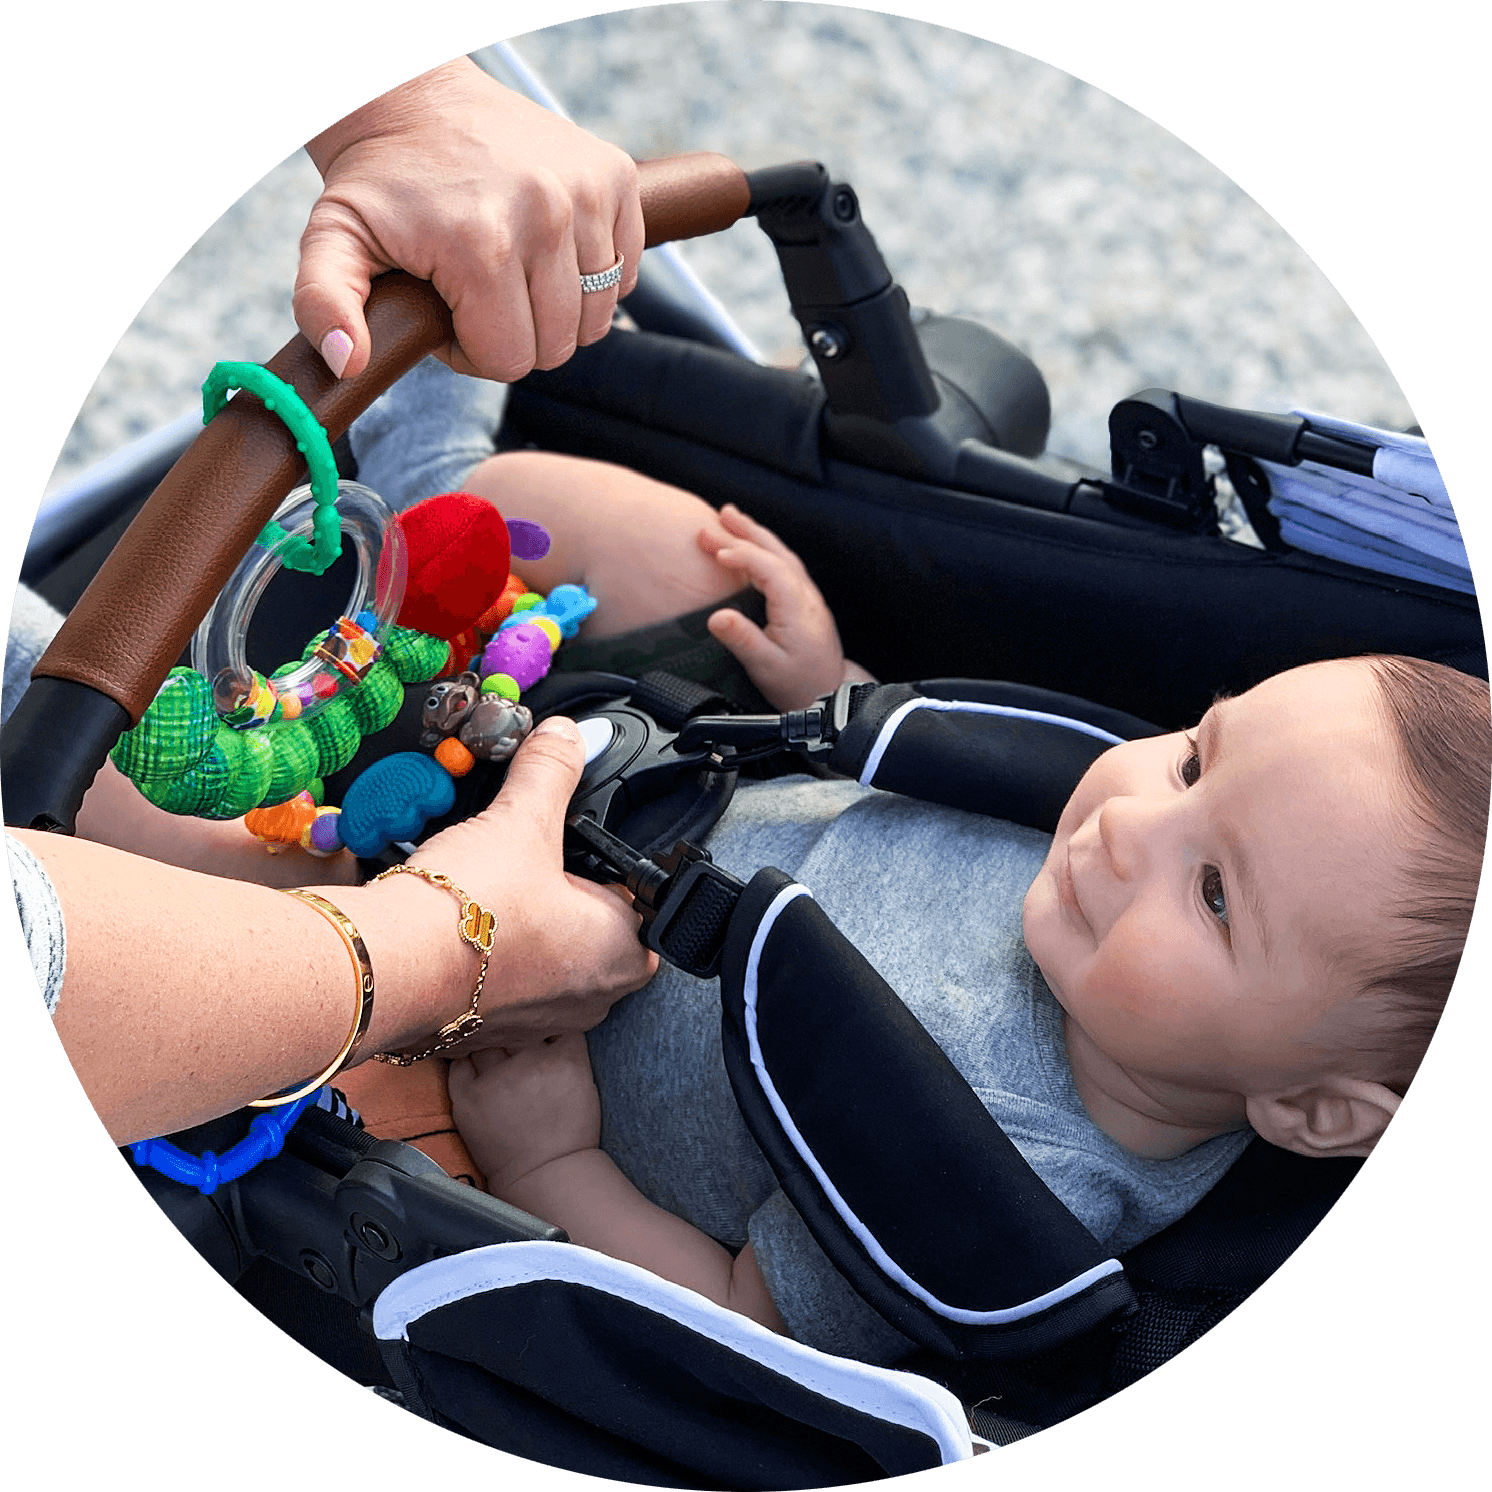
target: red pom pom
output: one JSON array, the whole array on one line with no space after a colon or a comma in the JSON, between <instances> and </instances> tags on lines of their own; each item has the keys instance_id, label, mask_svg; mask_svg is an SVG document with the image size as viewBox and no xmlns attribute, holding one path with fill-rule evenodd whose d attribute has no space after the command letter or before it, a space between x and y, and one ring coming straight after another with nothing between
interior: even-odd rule
<instances>
[{"instance_id":1,"label":"red pom pom","mask_svg":"<svg viewBox=\"0 0 1492 1492\"><path fill-rule=\"evenodd\" d=\"M450 493L432 497L399 514L395 520L403 530L408 550L408 572L405 593L397 619L399 625L451 640L474 625L502 591L509 574L510 547L506 522L489 502L470 493Z\"/></svg>"}]
</instances>

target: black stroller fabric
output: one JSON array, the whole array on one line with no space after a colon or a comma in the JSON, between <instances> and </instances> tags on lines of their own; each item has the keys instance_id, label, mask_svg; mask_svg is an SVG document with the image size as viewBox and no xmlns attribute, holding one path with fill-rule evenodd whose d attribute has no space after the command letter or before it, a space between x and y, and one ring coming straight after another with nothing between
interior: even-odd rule
<instances>
[{"instance_id":1,"label":"black stroller fabric","mask_svg":"<svg viewBox=\"0 0 1492 1492\"><path fill-rule=\"evenodd\" d=\"M393 1376L410 1405L442 1425L531 1460L578 1472L663 1486L723 1488L803 1488L879 1479L943 1464L974 1453L959 1401L938 1385L910 1374L849 1363L802 1346L633 1266L561 1244L530 1243L483 1248L410 1271L383 1292L374 1311L374 1328Z\"/></svg>"},{"instance_id":2,"label":"black stroller fabric","mask_svg":"<svg viewBox=\"0 0 1492 1492\"><path fill-rule=\"evenodd\" d=\"M748 885L730 925L721 978L726 1067L745 1119L796 1210L840 1272L879 1314L909 1337L953 1359L1022 1355L1047 1349L1133 1308L1133 1296L1119 1266L1033 1172L947 1057L893 992L820 910L807 890L776 870L762 870Z\"/></svg>"},{"instance_id":3,"label":"black stroller fabric","mask_svg":"<svg viewBox=\"0 0 1492 1492\"><path fill-rule=\"evenodd\" d=\"M915 679L931 673L1017 681L1100 701L1171 729L1193 726L1220 690L1239 693L1273 673L1316 659L1379 651L1425 656L1486 678L1484 642L1475 598L1290 551L1269 552L1132 518L1115 509L1103 517L1053 511L1011 498L978 495L826 457L821 448L822 393L811 380L670 338L637 333L585 347L562 368L532 375L511 389L503 441L616 461L699 493L716 505L732 501L777 533L803 560L830 603L847 653L882 678Z\"/></svg>"}]
</instances>

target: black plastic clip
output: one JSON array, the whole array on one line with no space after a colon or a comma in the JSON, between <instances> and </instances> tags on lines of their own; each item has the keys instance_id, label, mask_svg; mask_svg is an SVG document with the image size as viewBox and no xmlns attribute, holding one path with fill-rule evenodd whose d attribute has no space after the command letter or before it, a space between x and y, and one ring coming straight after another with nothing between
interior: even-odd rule
<instances>
[{"instance_id":1,"label":"black plastic clip","mask_svg":"<svg viewBox=\"0 0 1492 1492\"><path fill-rule=\"evenodd\" d=\"M715 864L707 852L683 839L654 860L639 853L587 815L574 815L567 821L566 838L570 848L579 850L590 863L587 872L625 884L642 919L641 936L645 945L682 971L699 978L713 978L719 973L726 931L745 883Z\"/></svg>"},{"instance_id":2,"label":"black plastic clip","mask_svg":"<svg viewBox=\"0 0 1492 1492\"><path fill-rule=\"evenodd\" d=\"M806 708L773 715L696 716L681 726L675 746L683 754L710 748L722 752L726 768L766 756L790 753L814 762L826 762L847 722L877 685L851 682L843 685Z\"/></svg>"}]
</instances>

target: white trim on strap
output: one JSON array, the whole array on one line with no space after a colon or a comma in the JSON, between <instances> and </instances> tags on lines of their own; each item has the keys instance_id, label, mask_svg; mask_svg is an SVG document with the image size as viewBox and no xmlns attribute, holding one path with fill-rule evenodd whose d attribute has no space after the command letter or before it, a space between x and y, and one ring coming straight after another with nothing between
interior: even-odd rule
<instances>
[{"instance_id":1,"label":"white trim on strap","mask_svg":"<svg viewBox=\"0 0 1492 1492\"><path fill-rule=\"evenodd\" d=\"M924 709L946 712L959 712L994 715L1029 720L1039 723L1057 725L1112 745L1123 744L1123 738L1083 721L1047 712L1003 705L919 697L904 703L890 715L879 733L859 779L861 785L873 785L873 778L896 732L913 711Z\"/></svg>"},{"instance_id":2,"label":"white trim on strap","mask_svg":"<svg viewBox=\"0 0 1492 1492\"><path fill-rule=\"evenodd\" d=\"M944 1465L973 1455L970 1430L958 1399L940 1385L917 1375L835 1357L784 1337L731 1310L634 1265L570 1244L536 1240L490 1245L431 1261L406 1272L388 1285L375 1302L372 1319L376 1335L383 1340L407 1340L409 1325L431 1311L496 1289L547 1281L575 1284L627 1301L673 1320L821 1396L877 1418L926 1435L938 1445ZM660 1412L666 1402L667 1384L659 1384Z\"/></svg>"},{"instance_id":3,"label":"white trim on strap","mask_svg":"<svg viewBox=\"0 0 1492 1492\"><path fill-rule=\"evenodd\" d=\"M1112 1258L1087 1270L1063 1284L1015 1306L983 1311L954 1306L937 1298L896 1263L844 1199L802 1136L767 1070L758 1039L757 996L760 959L771 930L786 907L800 896L812 896L807 888L795 883L784 888L773 900L755 931L745 973L745 1013L749 1055L757 1080L787 1138L818 1183L830 1205L881 1270L891 1280L938 1315L968 1325L998 1325L1025 1319L1076 1295L1106 1276L1123 1272L1120 1263Z\"/></svg>"}]
</instances>

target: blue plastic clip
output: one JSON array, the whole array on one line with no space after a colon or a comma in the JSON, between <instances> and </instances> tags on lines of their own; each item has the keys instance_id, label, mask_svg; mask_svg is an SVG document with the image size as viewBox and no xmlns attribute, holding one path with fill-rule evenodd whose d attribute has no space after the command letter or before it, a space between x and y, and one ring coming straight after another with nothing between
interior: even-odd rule
<instances>
[{"instance_id":1,"label":"blue plastic clip","mask_svg":"<svg viewBox=\"0 0 1492 1492\"><path fill-rule=\"evenodd\" d=\"M288 1133L305 1110L319 1101L325 1087L306 1095L293 1104L260 1113L251 1123L248 1134L220 1157L210 1150L196 1157L162 1138L144 1140L130 1146L131 1155L137 1165L154 1169L174 1181L195 1187L205 1196L210 1195L223 1183L237 1180L263 1161L277 1156L282 1150Z\"/></svg>"}]
</instances>

